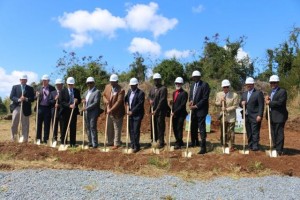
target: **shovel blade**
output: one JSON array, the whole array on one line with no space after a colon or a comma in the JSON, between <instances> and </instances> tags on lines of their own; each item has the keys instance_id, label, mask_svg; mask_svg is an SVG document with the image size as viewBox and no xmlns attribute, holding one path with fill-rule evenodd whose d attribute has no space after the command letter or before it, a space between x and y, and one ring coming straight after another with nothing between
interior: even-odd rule
<instances>
[{"instance_id":1,"label":"shovel blade","mask_svg":"<svg viewBox=\"0 0 300 200\"><path fill-rule=\"evenodd\" d=\"M169 149L170 153L172 151L174 151L174 146L170 146Z\"/></svg>"},{"instance_id":2,"label":"shovel blade","mask_svg":"<svg viewBox=\"0 0 300 200\"><path fill-rule=\"evenodd\" d=\"M124 148L123 153L128 154L134 153L133 152L133 150L131 149L125 149Z\"/></svg>"},{"instance_id":3,"label":"shovel blade","mask_svg":"<svg viewBox=\"0 0 300 200\"><path fill-rule=\"evenodd\" d=\"M182 157L189 158L193 157L192 156L192 152L188 151L184 151L183 153L182 151Z\"/></svg>"},{"instance_id":4,"label":"shovel blade","mask_svg":"<svg viewBox=\"0 0 300 200\"><path fill-rule=\"evenodd\" d=\"M66 151L68 149L68 145L60 145L58 149L58 151Z\"/></svg>"},{"instance_id":5,"label":"shovel blade","mask_svg":"<svg viewBox=\"0 0 300 200\"><path fill-rule=\"evenodd\" d=\"M156 154L160 154L160 150L156 148L152 148L151 151L152 149L152 153Z\"/></svg>"},{"instance_id":6,"label":"shovel blade","mask_svg":"<svg viewBox=\"0 0 300 200\"><path fill-rule=\"evenodd\" d=\"M267 156L272 157L277 157L277 151L275 150L269 150L267 151L266 152Z\"/></svg>"},{"instance_id":7,"label":"shovel blade","mask_svg":"<svg viewBox=\"0 0 300 200\"><path fill-rule=\"evenodd\" d=\"M99 151L104 152L109 152L109 148L103 148Z\"/></svg>"},{"instance_id":8,"label":"shovel blade","mask_svg":"<svg viewBox=\"0 0 300 200\"><path fill-rule=\"evenodd\" d=\"M53 141L51 147L54 148L56 147L57 143L57 141Z\"/></svg>"},{"instance_id":9,"label":"shovel blade","mask_svg":"<svg viewBox=\"0 0 300 200\"><path fill-rule=\"evenodd\" d=\"M223 154L230 154L230 150L229 147L225 147L225 149L223 146L222 151L223 149Z\"/></svg>"},{"instance_id":10,"label":"shovel blade","mask_svg":"<svg viewBox=\"0 0 300 200\"><path fill-rule=\"evenodd\" d=\"M84 151L85 150L89 149L89 146L87 145L81 145L81 147Z\"/></svg>"},{"instance_id":11,"label":"shovel blade","mask_svg":"<svg viewBox=\"0 0 300 200\"><path fill-rule=\"evenodd\" d=\"M239 153L242 154L249 154L249 150L240 150Z\"/></svg>"},{"instance_id":12,"label":"shovel blade","mask_svg":"<svg viewBox=\"0 0 300 200\"><path fill-rule=\"evenodd\" d=\"M23 143L24 139L24 137L22 136L20 136L19 141L19 143Z\"/></svg>"},{"instance_id":13,"label":"shovel blade","mask_svg":"<svg viewBox=\"0 0 300 200\"><path fill-rule=\"evenodd\" d=\"M40 139L37 139L36 142L37 145L40 145L41 143Z\"/></svg>"}]
</instances>

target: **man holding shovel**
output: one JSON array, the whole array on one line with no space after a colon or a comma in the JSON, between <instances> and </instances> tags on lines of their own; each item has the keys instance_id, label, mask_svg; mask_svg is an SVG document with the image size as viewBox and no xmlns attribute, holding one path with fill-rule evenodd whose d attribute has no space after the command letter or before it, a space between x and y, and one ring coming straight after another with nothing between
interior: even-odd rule
<instances>
[{"instance_id":1,"label":"man holding shovel","mask_svg":"<svg viewBox=\"0 0 300 200\"><path fill-rule=\"evenodd\" d=\"M139 144L140 138L140 132L141 122L143 118L144 114L144 107L145 93L141 90L138 87L138 80L135 78L131 78L130 81L129 86L130 84L131 89L128 90L128 92L125 97L125 102L129 107L129 112L127 113L129 116L129 129L131 144L131 149L132 147L134 153L138 152L140 149L140 142Z\"/></svg>"},{"instance_id":2,"label":"man holding shovel","mask_svg":"<svg viewBox=\"0 0 300 200\"><path fill-rule=\"evenodd\" d=\"M158 141L156 140L158 140L159 144L158 148L163 148L165 144L164 138L165 132L165 118L167 113L170 109L168 105L167 96L168 96L168 92L166 87L162 85L162 81L161 76L159 73L155 73L153 76L154 83L154 87L151 88L148 97L150 105L153 111L151 114L154 116L154 129L155 137L154 139L151 133L151 138L153 143ZM151 132L153 131L152 128L152 119L151 122Z\"/></svg>"},{"instance_id":3,"label":"man holding shovel","mask_svg":"<svg viewBox=\"0 0 300 200\"><path fill-rule=\"evenodd\" d=\"M75 80L73 77L68 77L67 80L67 88L62 89L61 94L59 97L60 107L61 105L60 114L61 114L63 123L62 122L61 144L65 144L64 143L65 136L68 130L67 130L69 127L70 131L70 147L75 147L76 143L76 132L77 116L79 113L78 104L82 103L81 102L80 92L78 89L74 88ZM69 120L71 117L70 123L69 125Z\"/></svg>"},{"instance_id":4,"label":"man holding shovel","mask_svg":"<svg viewBox=\"0 0 300 200\"><path fill-rule=\"evenodd\" d=\"M236 107L237 109L239 103L238 100L238 96L235 92L231 92L230 89L230 84L229 80L226 79L222 81L221 86L223 89L223 91L217 93L216 98L215 104L216 106L221 108L221 112L219 118L222 124L223 120L222 118L223 116L223 111L225 116L224 121L225 130L224 131L222 125L220 127L221 134L220 135L220 139L222 146L227 147L229 147L230 152L233 152L235 149L234 145L235 143L235 134L234 130L236 118ZM225 132L225 142L224 144L223 137L223 131Z\"/></svg>"},{"instance_id":5,"label":"man holding shovel","mask_svg":"<svg viewBox=\"0 0 300 200\"><path fill-rule=\"evenodd\" d=\"M287 121L288 117L288 112L286 107L287 97L287 93L285 89L279 87L279 77L276 75L272 75L269 80L270 85L272 90L270 94L271 95L266 96L265 99L266 104L269 105L270 119L268 119L271 123L271 131L273 146L274 149L276 149L278 156L283 155L284 141L284 130L285 122Z\"/></svg>"},{"instance_id":6,"label":"man holding shovel","mask_svg":"<svg viewBox=\"0 0 300 200\"><path fill-rule=\"evenodd\" d=\"M252 77L248 77L245 82L245 86L247 91L245 91L242 95L240 103L240 107L246 106L245 107L245 115L246 129L248 140L248 146L249 150L256 151L260 150L259 149L259 145L260 133L261 123L263 115L264 109L264 97L262 92L255 89L254 86L254 80Z\"/></svg>"},{"instance_id":7,"label":"man holding shovel","mask_svg":"<svg viewBox=\"0 0 300 200\"><path fill-rule=\"evenodd\" d=\"M60 115L59 114L60 112L59 97L63 88L63 83L62 79L56 79L55 83L56 87L56 90L52 91L50 94L50 101L49 99L51 106L52 121L53 131L53 142L57 141L58 129L58 124L60 128L60 133L62 133L62 119ZM55 114L55 109L56 111L56 117Z\"/></svg>"},{"instance_id":8,"label":"man holding shovel","mask_svg":"<svg viewBox=\"0 0 300 200\"><path fill-rule=\"evenodd\" d=\"M16 85L13 86L10 94L10 98L12 102L10 106L10 110L12 114L12 115L11 138L14 142L18 133L18 126L20 122L22 126L22 130L23 142L28 142L29 130L29 117L32 113L31 106L31 104L34 100L34 89L30 86L26 84L27 82L27 75L23 74L20 78L20 84ZM23 104L22 107L22 111L21 108L21 104Z\"/></svg>"},{"instance_id":9,"label":"man holding shovel","mask_svg":"<svg viewBox=\"0 0 300 200\"><path fill-rule=\"evenodd\" d=\"M83 97L82 103L84 104L82 111L84 111L85 116L85 123L87 130L88 139L89 143L88 142L89 147L97 148L98 146L98 141L97 124L98 118L100 114L100 100L101 96L100 92L95 86L95 81L93 77L88 77L86 81L86 82L88 89L83 95L84 99Z\"/></svg>"},{"instance_id":10,"label":"man holding shovel","mask_svg":"<svg viewBox=\"0 0 300 200\"><path fill-rule=\"evenodd\" d=\"M105 103L106 107L105 106L105 111L108 116L107 129L107 140L108 146L112 146L113 145L112 149L114 150L119 148L121 144L121 134L123 122L123 118L125 114L125 102L124 104L125 91L118 83L118 77L116 74L112 74L109 79L110 83L111 84L107 84L104 90L103 95L103 102Z\"/></svg>"},{"instance_id":11,"label":"man holding shovel","mask_svg":"<svg viewBox=\"0 0 300 200\"><path fill-rule=\"evenodd\" d=\"M182 86L184 82L182 77L177 77L175 80L175 86L176 90L173 93L171 102L173 115L172 120L173 129L176 140L175 146L174 149L179 149L184 145L183 142L183 129L184 121L187 115L186 106L186 105L188 98L188 94L184 89L183 91Z\"/></svg>"},{"instance_id":12,"label":"man holding shovel","mask_svg":"<svg viewBox=\"0 0 300 200\"><path fill-rule=\"evenodd\" d=\"M191 122L191 146L199 146L198 131L199 130L200 131L201 141L200 152L199 150L198 154L204 154L207 152L206 145L206 136L207 138L206 129L206 117L208 113L209 103L209 99L210 89L209 84L201 80L201 74L198 70L192 72L192 78L194 82L191 87L190 90L189 101L190 101L189 105L191 110L192 110Z\"/></svg>"}]
</instances>

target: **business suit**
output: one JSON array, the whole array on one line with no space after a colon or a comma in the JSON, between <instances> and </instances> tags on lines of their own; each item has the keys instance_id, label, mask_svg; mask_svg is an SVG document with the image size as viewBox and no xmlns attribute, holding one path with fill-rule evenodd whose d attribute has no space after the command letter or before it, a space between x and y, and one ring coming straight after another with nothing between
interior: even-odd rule
<instances>
[{"instance_id":1,"label":"business suit","mask_svg":"<svg viewBox=\"0 0 300 200\"><path fill-rule=\"evenodd\" d=\"M60 108L61 106L60 113L61 117L62 115L62 123L61 144L65 143L64 142L65 135L67 131L68 122L69 120L72 109L70 107L71 104L73 104L71 101L69 88L66 88L62 89L60 97L59 95ZM70 144L71 146L75 146L76 142L76 130L77 116L79 113L78 104L82 103L81 102L81 99L79 90L75 88L73 88L74 99L77 99L77 103L75 103L75 105L72 118L71 117L70 130Z\"/></svg>"},{"instance_id":2,"label":"business suit","mask_svg":"<svg viewBox=\"0 0 300 200\"><path fill-rule=\"evenodd\" d=\"M175 147L178 148L179 148L184 145L183 142L182 137L183 139L183 129L184 121L187 115L186 106L186 105L188 98L188 93L181 88L175 91L174 91L172 96L173 98L172 109L173 115L172 119L173 129L174 135L176 139L176 143Z\"/></svg>"},{"instance_id":3,"label":"business suit","mask_svg":"<svg viewBox=\"0 0 300 200\"><path fill-rule=\"evenodd\" d=\"M155 112L154 119L154 129L155 137L153 140L153 134L151 134L151 138L154 142L155 141L159 140L159 144L162 148L165 144L164 138L165 132L165 120L166 114L170 108L169 108L168 104L167 99L168 92L166 87L160 84L150 89L149 95L149 99L153 101L152 108L153 106L153 111ZM151 133L152 131L152 119L151 121Z\"/></svg>"},{"instance_id":4,"label":"business suit","mask_svg":"<svg viewBox=\"0 0 300 200\"><path fill-rule=\"evenodd\" d=\"M190 89L189 100L194 105L198 107L192 111L191 122L191 146L198 146L199 144L198 133L198 129L200 130L201 142L201 150L203 149L205 153L206 151L206 136L207 138L206 129L206 122L205 122L209 107L209 101L210 89L209 84L201 80L200 79L197 83L193 83Z\"/></svg>"},{"instance_id":5,"label":"business suit","mask_svg":"<svg viewBox=\"0 0 300 200\"><path fill-rule=\"evenodd\" d=\"M17 134L20 114L22 114L21 120L22 128L22 134L24 139L24 143L28 141L29 131L29 116L32 114L31 105L34 100L34 90L31 86L27 85L23 85L23 95L26 99L23 102L22 111L20 111L20 107L21 103L19 100L22 95L22 87L20 83L19 85L15 85L13 86L11 91L10 96L11 101L10 110L12 112L13 118L12 116L11 136L12 140L14 140Z\"/></svg>"},{"instance_id":6,"label":"business suit","mask_svg":"<svg viewBox=\"0 0 300 200\"><path fill-rule=\"evenodd\" d=\"M141 122L143 118L144 114L144 107L145 93L141 90L138 87L133 93L131 89L128 90L128 92L125 97L125 101L129 106L129 110L132 114L129 117L129 130L130 134L131 148L136 150L140 150L140 132ZM131 95L134 95L131 102Z\"/></svg>"},{"instance_id":7,"label":"business suit","mask_svg":"<svg viewBox=\"0 0 300 200\"><path fill-rule=\"evenodd\" d=\"M264 97L262 92L257 90L254 88L250 91L251 95L247 101L249 91L244 92L242 95L240 105L242 108L242 101L245 101L246 103L245 107L246 113L245 112L246 120L245 118L246 124L246 129L248 140L248 146L250 150L254 150L255 151L259 150L259 143L260 135L261 121L257 122L257 116L263 117L264 105Z\"/></svg>"},{"instance_id":8,"label":"business suit","mask_svg":"<svg viewBox=\"0 0 300 200\"><path fill-rule=\"evenodd\" d=\"M50 95L52 91L55 91L55 89L52 85L48 85L48 94L46 94L45 90L43 93L43 87L39 87L37 90L38 93L39 91L39 100L38 104L39 104L38 108L40 108L38 110L37 137L36 139L41 139L42 135L42 127L44 122L44 135L43 142L46 144L49 138L50 129L51 121L51 110L50 99Z\"/></svg>"},{"instance_id":9,"label":"business suit","mask_svg":"<svg viewBox=\"0 0 300 200\"><path fill-rule=\"evenodd\" d=\"M273 144L275 149L277 150L278 154L282 154L283 153L284 143L284 130L285 122L287 121L288 117L288 112L286 106L287 98L287 94L286 90L278 87L275 91L275 93L271 99L270 103L269 101L271 124L271 131Z\"/></svg>"},{"instance_id":10,"label":"business suit","mask_svg":"<svg viewBox=\"0 0 300 200\"><path fill-rule=\"evenodd\" d=\"M107 106L109 107L110 111L110 113L108 117L107 138L108 145L113 145L118 148L121 144L121 134L123 122L123 118L125 114L125 105L124 101L125 95L125 90L120 87L122 86L118 85L117 85L113 88L111 84L107 84L103 93L103 100L106 106L105 108L105 112L107 112Z\"/></svg>"},{"instance_id":11,"label":"business suit","mask_svg":"<svg viewBox=\"0 0 300 200\"><path fill-rule=\"evenodd\" d=\"M85 116L85 121L87 132L89 144L90 147L92 147L96 148L98 145L98 140L97 125L97 121L100 114L100 101L101 95L99 90L94 87L90 90L86 91L83 95L83 96L86 100L86 102L85 109L86 107Z\"/></svg>"},{"instance_id":12,"label":"business suit","mask_svg":"<svg viewBox=\"0 0 300 200\"><path fill-rule=\"evenodd\" d=\"M56 115L55 123L53 126L54 120L55 110L55 106L56 102L55 97L60 94L61 90L59 93L58 90L55 90L50 93L50 97L49 102L50 102L51 110L52 126L54 127L53 134L53 138L56 142L57 141L58 129L58 124L60 128L60 133L62 133L62 119L60 113L60 107L57 108ZM58 100L58 106L60 103L58 98Z\"/></svg>"}]
</instances>

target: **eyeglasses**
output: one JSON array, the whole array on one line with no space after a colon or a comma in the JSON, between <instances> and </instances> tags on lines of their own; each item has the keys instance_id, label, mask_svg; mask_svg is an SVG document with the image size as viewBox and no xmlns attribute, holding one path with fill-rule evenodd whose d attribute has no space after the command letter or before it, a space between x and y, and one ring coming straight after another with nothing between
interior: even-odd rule
<instances>
[{"instance_id":1,"label":"eyeglasses","mask_svg":"<svg viewBox=\"0 0 300 200\"><path fill-rule=\"evenodd\" d=\"M88 82L85 84L93 84L93 82Z\"/></svg>"},{"instance_id":2,"label":"eyeglasses","mask_svg":"<svg viewBox=\"0 0 300 200\"><path fill-rule=\"evenodd\" d=\"M270 84L276 84L278 82L270 82Z\"/></svg>"},{"instance_id":3,"label":"eyeglasses","mask_svg":"<svg viewBox=\"0 0 300 200\"><path fill-rule=\"evenodd\" d=\"M222 88L229 88L229 86L225 86Z\"/></svg>"}]
</instances>

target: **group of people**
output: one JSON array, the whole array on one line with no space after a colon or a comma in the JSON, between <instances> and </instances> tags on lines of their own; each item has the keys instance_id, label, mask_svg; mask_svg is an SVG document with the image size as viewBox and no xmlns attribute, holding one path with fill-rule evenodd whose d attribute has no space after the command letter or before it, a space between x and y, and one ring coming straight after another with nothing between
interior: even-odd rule
<instances>
[{"instance_id":1,"label":"group of people","mask_svg":"<svg viewBox=\"0 0 300 200\"><path fill-rule=\"evenodd\" d=\"M60 129L60 144L67 142L66 135L69 130L71 148L76 145L76 130L77 116L81 111L84 116L87 131L89 148L98 148L97 120L101 112L100 103L101 93L95 86L95 80L92 76L86 79L87 89L81 97L80 90L75 88L75 78L67 77L66 88L62 79L56 79L54 87L49 84L49 75L42 75L42 85L35 91L31 86L27 85L27 75L21 75L20 84L13 86L10 96L11 101L12 123L11 132L12 140L15 140L18 133L19 119L22 126L22 134L24 142L28 142L29 124L29 118L31 114L31 103L37 101L35 108L37 115L36 139L46 143L49 139L50 126L53 126L53 139L58 141L58 125ZM183 89L184 81L182 77L177 77L174 82L175 90L172 94L172 99L168 104L168 89L162 83L162 77L158 72L153 75L154 86L150 89L147 100L150 104L150 113L153 118L150 122L152 142L158 143L158 148L163 148L165 144L165 118L172 114L173 131L175 138L175 149L180 149L183 145L183 127L187 114L187 102L190 114L191 147L200 146L199 154L207 154L206 141L207 136L206 129L206 118L209 108L210 85L201 79L201 73L197 70L192 73L192 83L189 93ZM229 147L231 151L235 151L235 137L234 130L236 118L236 110L238 106L243 107L245 114L246 129L248 140L248 148L253 151L259 150L260 129L265 103L268 107L270 114L273 147L277 150L279 155L283 155L284 139L284 126L288 116L286 107L287 95L286 90L279 87L279 79L278 75L272 75L269 80L272 90L270 94L264 97L262 92L254 88L255 81L251 76L247 78L245 84L246 90L239 99L237 93L230 91L230 81L226 79L221 82L222 91L216 94L215 105L220 108L222 114L219 119L225 121L224 130L222 125L220 143ZM124 115L128 114L129 120L130 146L136 154L140 149L140 127L145 113L144 109L145 93L138 86L137 78L131 78L129 82L130 88L127 93L120 85L117 74L112 74L102 94L103 101L105 105L107 136L107 145L114 149L121 147L121 134ZM82 107L80 111L78 105L82 103ZM221 135L225 131L225 138ZM42 126L44 134L42 138Z\"/></svg>"}]
</instances>

